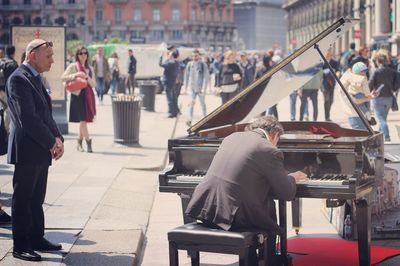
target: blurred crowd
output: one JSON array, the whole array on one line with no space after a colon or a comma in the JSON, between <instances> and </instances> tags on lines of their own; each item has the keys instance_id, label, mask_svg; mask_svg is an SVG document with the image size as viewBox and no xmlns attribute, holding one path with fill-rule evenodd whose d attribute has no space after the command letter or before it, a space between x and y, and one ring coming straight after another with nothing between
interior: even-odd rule
<instances>
[{"instance_id":1,"label":"blurred crowd","mask_svg":"<svg viewBox=\"0 0 400 266\"><path fill-rule=\"evenodd\" d=\"M319 113L318 104L318 95L322 94L324 100L323 108L325 121L331 121L331 108L336 94L343 105L350 126L355 129L366 129L365 120L371 125L379 124L379 130L383 132L385 141L391 141L387 120L389 110L397 111L397 95L400 84L400 57L392 57L388 50L384 48L372 51L366 46L356 48L354 43L350 43L350 49L335 57L330 49L324 54L327 62L316 65L314 77L300 88L295 88L289 96L290 100L290 116L292 121L298 120L303 121L313 120L317 121ZM193 116L193 109L198 98L204 117L207 113L205 93L212 93L220 96L222 105L227 102L282 61L284 56L280 49L269 49L265 51L239 52L231 50L214 53L202 53L197 49L193 51L191 58L180 58L178 50L171 46L160 60L160 66L164 67L164 81L169 107L169 117L174 117L180 113L177 105L180 93L186 93L190 95L190 99L187 117L187 125L191 127ZM354 103L367 119L363 120L357 114L337 80L341 81L343 88ZM273 115L279 119L277 105L266 108L264 114ZM297 98L301 106L296 107ZM309 104L312 111L309 117Z\"/></svg>"}]
</instances>

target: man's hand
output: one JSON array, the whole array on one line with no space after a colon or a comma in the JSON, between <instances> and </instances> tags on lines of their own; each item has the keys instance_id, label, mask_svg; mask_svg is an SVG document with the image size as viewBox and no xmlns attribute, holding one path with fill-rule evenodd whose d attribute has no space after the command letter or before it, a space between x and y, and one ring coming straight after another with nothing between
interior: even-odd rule
<instances>
[{"instance_id":1,"label":"man's hand","mask_svg":"<svg viewBox=\"0 0 400 266\"><path fill-rule=\"evenodd\" d=\"M234 74L233 75L233 80L236 81L241 80L241 78L240 74L236 73Z\"/></svg>"},{"instance_id":2,"label":"man's hand","mask_svg":"<svg viewBox=\"0 0 400 266\"><path fill-rule=\"evenodd\" d=\"M60 138L57 137L55 143L50 151L51 151L52 157L53 159L57 160L63 156L64 150L64 146Z\"/></svg>"},{"instance_id":3,"label":"man's hand","mask_svg":"<svg viewBox=\"0 0 400 266\"><path fill-rule=\"evenodd\" d=\"M287 174L295 178L296 183L303 183L309 180L309 179L306 174L300 171L298 171L296 172Z\"/></svg>"}]
</instances>

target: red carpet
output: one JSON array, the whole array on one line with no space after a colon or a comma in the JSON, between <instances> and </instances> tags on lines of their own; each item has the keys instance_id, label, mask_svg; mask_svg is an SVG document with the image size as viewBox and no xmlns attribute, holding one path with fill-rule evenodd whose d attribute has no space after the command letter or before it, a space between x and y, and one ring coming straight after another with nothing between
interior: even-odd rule
<instances>
[{"instance_id":1,"label":"red carpet","mask_svg":"<svg viewBox=\"0 0 400 266\"><path fill-rule=\"evenodd\" d=\"M340 266L358 266L358 249L357 242L331 238L294 238L292 239L288 239L288 251L291 253L305 254L294 259L294 266ZM371 246L371 265L378 263L390 257L400 254L400 249L392 248L388 248L377 246Z\"/></svg>"}]
</instances>

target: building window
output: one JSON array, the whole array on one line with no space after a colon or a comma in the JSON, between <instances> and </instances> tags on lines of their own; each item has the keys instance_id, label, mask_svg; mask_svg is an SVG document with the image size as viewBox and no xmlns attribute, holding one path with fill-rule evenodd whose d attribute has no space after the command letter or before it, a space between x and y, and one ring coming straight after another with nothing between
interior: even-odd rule
<instances>
[{"instance_id":1,"label":"building window","mask_svg":"<svg viewBox=\"0 0 400 266\"><path fill-rule=\"evenodd\" d=\"M150 37L151 41L162 41L164 38L164 31L162 30L155 30L151 32L151 36Z\"/></svg>"},{"instance_id":2,"label":"building window","mask_svg":"<svg viewBox=\"0 0 400 266\"><path fill-rule=\"evenodd\" d=\"M120 7L116 7L114 10L115 22L115 24L121 24L122 20L122 11Z\"/></svg>"},{"instance_id":3,"label":"building window","mask_svg":"<svg viewBox=\"0 0 400 266\"><path fill-rule=\"evenodd\" d=\"M173 30L171 36L173 40L182 40L183 38L183 34L181 30Z\"/></svg>"},{"instance_id":4,"label":"building window","mask_svg":"<svg viewBox=\"0 0 400 266\"><path fill-rule=\"evenodd\" d=\"M75 14L69 14L68 17L68 25L71 26L75 26Z\"/></svg>"},{"instance_id":5,"label":"building window","mask_svg":"<svg viewBox=\"0 0 400 266\"><path fill-rule=\"evenodd\" d=\"M223 9L221 8L219 9L218 10L219 21L223 21Z\"/></svg>"},{"instance_id":6,"label":"building window","mask_svg":"<svg viewBox=\"0 0 400 266\"><path fill-rule=\"evenodd\" d=\"M102 22L103 18L103 13L102 9L97 9L96 12L96 22Z\"/></svg>"},{"instance_id":7,"label":"building window","mask_svg":"<svg viewBox=\"0 0 400 266\"><path fill-rule=\"evenodd\" d=\"M3 28L6 27L8 27L10 24L10 20L8 16L4 16L3 19Z\"/></svg>"},{"instance_id":8,"label":"building window","mask_svg":"<svg viewBox=\"0 0 400 266\"><path fill-rule=\"evenodd\" d=\"M142 20L142 16L141 9L138 8L134 10L134 21L140 21Z\"/></svg>"},{"instance_id":9,"label":"building window","mask_svg":"<svg viewBox=\"0 0 400 266\"><path fill-rule=\"evenodd\" d=\"M173 21L177 22L180 21L180 10L176 8L172 9L172 21Z\"/></svg>"},{"instance_id":10,"label":"building window","mask_svg":"<svg viewBox=\"0 0 400 266\"><path fill-rule=\"evenodd\" d=\"M215 11L214 7L211 7L210 10L211 21L214 21L215 17Z\"/></svg>"},{"instance_id":11,"label":"building window","mask_svg":"<svg viewBox=\"0 0 400 266\"><path fill-rule=\"evenodd\" d=\"M75 0L68 0L68 4L75 4Z\"/></svg>"},{"instance_id":12,"label":"building window","mask_svg":"<svg viewBox=\"0 0 400 266\"><path fill-rule=\"evenodd\" d=\"M191 13L192 20L196 20L197 18L197 9L198 8L194 7L192 9L192 15Z\"/></svg>"},{"instance_id":13,"label":"building window","mask_svg":"<svg viewBox=\"0 0 400 266\"><path fill-rule=\"evenodd\" d=\"M3 5L10 5L10 1L8 0L4 0L2 1Z\"/></svg>"},{"instance_id":14,"label":"building window","mask_svg":"<svg viewBox=\"0 0 400 266\"><path fill-rule=\"evenodd\" d=\"M132 31L131 33L131 37L138 38L145 36L144 35L142 31Z\"/></svg>"},{"instance_id":15,"label":"building window","mask_svg":"<svg viewBox=\"0 0 400 266\"><path fill-rule=\"evenodd\" d=\"M24 4L26 5L30 5L31 4L31 0L24 0Z\"/></svg>"},{"instance_id":16,"label":"building window","mask_svg":"<svg viewBox=\"0 0 400 266\"><path fill-rule=\"evenodd\" d=\"M161 17L160 19L160 9L156 8L155 9L154 8L152 12L153 14L153 21L160 21Z\"/></svg>"},{"instance_id":17,"label":"building window","mask_svg":"<svg viewBox=\"0 0 400 266\"><path fill-rule=\"evenodd\" d=\"M51 18L49 14L46 14L44 17L44 24L47 25L52 25L52 23Z\"/></svg>"},{"instance_id":18,"label":"building window","mask_svg":"<svg viewBox=\"0 0 400 266\"><path fill-rule=\"evenodd\" d=\"M46 0L45 3L45 5L52 5L52 0Z\"/></svg>"},{"instance_id":19,"label":"building window","mask_svg":"<svg viewBox=\"0 0 400 266\"><path fill-rule=\"evenodd\" d=\"M31 15L24 15L24 25L31 25Z\"/></svg>"},{"instance_id":20,"label":"building window","mask_svg":"<svg viewBox=\"0 0 400 266\"><path fill-rule=\"evenodd\" d=\"M126 36L126 32L125 31L121 31L119 35L120 35L120 39L122 40L125 40Z\"/></svg>"},{"instance_id":21,"label":"building window","mask_svg":"<svg viewBox=\"0 0 400 266\"><path fill-rule=\"evenodd\" d=\"M231 9L227 9L226 12L226 21L230 21L231 15Z\"/></svg>"}]
</instances>

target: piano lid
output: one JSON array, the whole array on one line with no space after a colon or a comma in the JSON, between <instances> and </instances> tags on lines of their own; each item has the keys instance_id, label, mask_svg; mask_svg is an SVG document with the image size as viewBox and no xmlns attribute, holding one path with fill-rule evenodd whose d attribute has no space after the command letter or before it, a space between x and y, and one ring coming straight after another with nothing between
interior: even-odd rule
<instances>
[{"instance_id":1,"label":"piano lid","mask_svg":"<svg viewBox=\"0 0 400 266\"><path fill-rule=\"evenodd\" d=\"M314 45L318 45L322 53L326 54L327 50L346 32L356 24L358 23L359 19L347 19L341 18L300 48L295 51L290 55L226 103L217 108L188 129L188 133L194 133L202 130L240 123L246 123L270 107L276 104L295 90L300 88L316 74L320 71L323 62Z\"/></svg>"}]
</instances>

